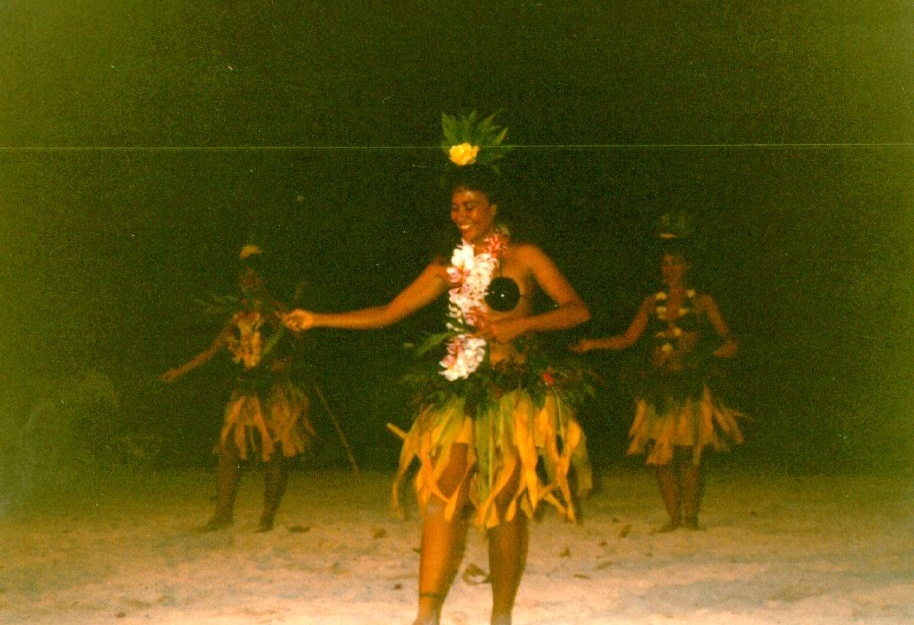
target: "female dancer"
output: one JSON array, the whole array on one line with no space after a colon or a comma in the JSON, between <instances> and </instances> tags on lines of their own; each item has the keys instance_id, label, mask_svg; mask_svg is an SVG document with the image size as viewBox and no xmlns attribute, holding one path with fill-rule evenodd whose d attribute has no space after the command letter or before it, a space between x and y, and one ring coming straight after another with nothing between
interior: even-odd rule
<instances>
[{"instance_id":1,"label":"female dancer","mask_svg":"<svg viewBox=\"0 0 914 625\"><path fill-rule=\"evenodd\" d=\"M293 334L286 332L280 318L286 308L271 296L256 269L261 252L256 246L247 245L242 248L239 281L241 296L229 320L209 347L181 366L169 370L160 377L170 383L208 361L224 349L228 350L239 367L233 390L224 411L224 423L216 450L218 454L217 495L216 510L202 531L215 531L233 524L233 510L240 479L241 463L248 458L248 452L258 455L265 465L264 504L257 531L270 531L287 483L289 460L304 452L314 431L307 417L310 405L309 397L290 375L293 359Z\"/></svg>"},{"instance_id":2,"label":"female dancer","mask_svg":"<svg viewBox=\"0 0 914 625\"><path fill-rule=\"evenodd\" d=\"M449 300L448 330L436 338L446 345L446 355L422 385L422 404L409 432L399 432L404 438L398 480L404 476L414 459L420 460L415 482L423 517L417 625L438 624L445 598L458 569L470 520L465 512L474 506L473 522L487 533L493 599L491 624L509 625L527 554L528 536L527 521L540 501L548 501L569 519L574 519L570 474L576 473L578 487L589 488L589 473L583 436L570 403L580 370L564 370L537 359L534 334L570 328L589 319L589 311L551 259L536 245L513 241L500 219L494 175L472 162L480 147L467 144L450 151L452 162L463 161L452 177L450 219L458 230L459 241L450 258L435 258L412 283L385 305L360 310L331 314L296 310L285 316L286 325L298 331L316 327L362 330L389 327L448 293ZM548 311L535 313L532 298L538 288L555 303ZM536 470L539 461L546 468L546 484ZM470 151L471 157L459 156L460 150Z\"/></svg>"},{"instance_id":3,"label":"female dancer","mask_svg":"<svg viewBox=\"0 0 914 625\"><path fill-rule=\"evenodd\" d=\"M657 531L668 532L683 526L689 529L697 529L702 482L702 452L706 446L723 451L732 443L741 443L743 438L736 420L741 415L721 402L712 392L708 384L709 367L714 358L733 358L738 347L713 297L690 288L687 277L690 267L687 245L680 239L668 239L661 257L662 289L644 299L634 319L623 334L605 338L580 340L571 350L581 353L596 349L620 350L630 347L646 332L650 340L648 372L643 382L630 435L629 454L647 453L647 464L655 466L661 495L670 520Z\"/></svg>"}]
</instances>

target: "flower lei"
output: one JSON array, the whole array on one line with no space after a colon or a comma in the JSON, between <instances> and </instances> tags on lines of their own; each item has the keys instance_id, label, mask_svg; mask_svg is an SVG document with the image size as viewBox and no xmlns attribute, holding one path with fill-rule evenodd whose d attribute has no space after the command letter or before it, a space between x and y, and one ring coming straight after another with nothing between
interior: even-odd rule
<instances>
[{"instance_id":1,"label":"flower lei","mask_svg":"<svg viewBox=\"0 0 914 625\"><path fill-rule=\"evenodd\" d=\"M466 378L478 369L487 357L487 342L482 338L474 335L472 331L488 312L484 299L500 259L510 240L508 230L499 226L485 241L485 249L477 255L472 243L463 241L455 248L447 272L450 283L447 328L453 334L447 342L447 354L439 363L444 369L439 373L450 381Z\"/></svg>"},{"instance_id":2,"label":"flower lei","mask_svg":"<svg viewBox=\"0 0 914 625\"><path fill-rule=\"evenodd\" d=\"M659 291L655 296L655 311L658 319L667 323L667 327L655 333L655 338L660 345L661 351L666 355L672 352L674 348L672 342L679 338L683 332L678 323L678 318L681 318L693 311L692 302L696 293L694 289L689 289L685 291L685 298L680 308L677 320L667 320L666 315L667 310L666 301L668 297L666 291Z\"/></svg>"},{"instance_id":3,"label":"flower lei","mask_svg":"<svg viewBox=\"0 0 914 625\"><path fill-rule=\"evenodd\" d=\"M264 320L260 312L255 310L237 312L232 319L238 331L238 335L229 337L227 344L228 349L232 353L234 362L243 364L245 369L255 368L260 362L264 354L261 330Z\"/></svg>"},{"instance_id":4,"label":"flower lei","mask_svg":"<svg viewBox=\"0 0 914 625\"><path fill-rule=\"evenodd\" d=\"M195 300L203 308L205 313L214 315L231 314L230 322L234 330L226 340L226 347L231 354L234 362L242 364L246 372L258 366L272 350L286 330L282 324L276 324L268 334L268 338L264 340L264 327L272 316L276 315L277 311L271 303L262 300L255 307L245 303L245 298L234 295L212 295L211 301Z\"/></svg>"}]
</instances>

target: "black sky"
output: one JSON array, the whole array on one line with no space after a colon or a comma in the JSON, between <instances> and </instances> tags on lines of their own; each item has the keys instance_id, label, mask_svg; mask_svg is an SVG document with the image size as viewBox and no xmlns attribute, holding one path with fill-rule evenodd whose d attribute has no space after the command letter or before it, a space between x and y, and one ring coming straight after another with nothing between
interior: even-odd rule
<instances>
[{"instance_id":1,"label":"black sky","mask_svg":"<svg viewBox=\"0 0 914 625\"><path fill-rule=\"evenodd\" d=\"M190 382L201 405L181 406L191 392L158 389L153 375L203 348L217 328L197 314L192 299L231 289L234 254L250 233L267 240L285 283L307 278L311 303L328 309L379 303L402 287L422 266L427 232L446 222L445 207L431 190L442 157L437 148L441 112L496 111L509 129L522 212L533 235L552 253L595 311L594 331L620 330L653 278L647 241L657 214L682 207L697 216L706 245L704 278L746 343L736 376L755 422L749 455L762 459L774 447L791 461L847 462L889 454L901 458L911 447L912 371L905 357L913 342L914 169L914 5L900 1L719 3L603 2L156 2L32 2L0 5L0 240L4 248L2 325L6 418L15 422L29 405L32 378L95 365L117 379L126 403L153 421L169 418L211 424L223 382L218 368ZM386 420L406 418L383 389L395 380L400 362L387 352L435 322L429 315L388 332L356 337L329 332L314 337L314 357L360 445L371 446ZM596 443L609 455L627 417L620 401L606 399L589 418ZM617 366L609 356L594 361L612 379ZM212 442L191 432L201 450Z\"/></svg>"}]
</instances>

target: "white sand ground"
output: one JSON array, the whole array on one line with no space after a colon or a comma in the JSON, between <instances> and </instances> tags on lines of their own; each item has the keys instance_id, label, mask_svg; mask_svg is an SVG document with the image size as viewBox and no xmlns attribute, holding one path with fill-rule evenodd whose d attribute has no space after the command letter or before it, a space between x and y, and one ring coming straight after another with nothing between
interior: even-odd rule
<instances>
[{"instance_id":1,"label":"white sand ground","mask_svg":"<svg viewBox=\"0 0 914 625\"><path fill-rule=\"evenodd\" d=\"M253 471L245 474L234 528L206 535L194 531L210 514L213 475L206 470L147 474L117 473L85 480L73 495L27 513L8 509L0 520L0 623L40 625L83 624L335 625L410 624L414 613L417 576L418 521L397 519L389 508L389 473L294 472L274 532L253 533L261 498L260 475ZM614 469L603 473L600 490L584 505L585 519L580 526L561 522L550 510L533 526L529 564L517 602L514 625L623 624L627 625L896 624L914 623L914 491L909 477L759 475L747 470L711 473L699 532L649 533L664 520L653 481L647 470ZM460 575L445 606L444 625L487 624L491 589L471 575ZM487 570L483 536L472 532L461 572L472 566Z\"/></svg>"}]
</instances>

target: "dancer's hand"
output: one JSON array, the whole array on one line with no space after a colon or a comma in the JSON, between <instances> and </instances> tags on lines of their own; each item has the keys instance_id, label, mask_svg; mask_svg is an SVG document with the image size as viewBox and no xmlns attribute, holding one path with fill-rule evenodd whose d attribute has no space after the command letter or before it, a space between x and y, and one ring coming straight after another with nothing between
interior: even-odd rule
<instances>
[{"instance_id":1,"label":"dancer's hand","mask_svg":"<svg viewBox=\"0 0 914 625\"><path fill-rule=\"evenodd\" d=\"M296 309L282 316L282 321L285 326L291 330L297 332L305 331L311 329L314 325L314 316L311 312L300 309Z\"/></svg>"},{"instance_id":2,"label":"dancer's hand","mask_svg":"<svg viewBox=\"0 0 914 625\"><path fill-rule=\"evenodd\" d=\"M588 339L582 339L568 348L575 353L582 354L592 350L593 346L592 341Z\"/></svg>"},{"instance_id":3,"label":"dancer's hand","mask_svg":"<svg viewBox=\"0 0 914 625\"><path fill-rule=\"evenodd\" d=\"M513 318L511 319L504 319L492 322L485 322L481 323L477 330L478 335L487 340L499 343L509 343L525 333L526 329L523 318Z\"/></svg>"},{"instance_id":4,"label":"dancer's hand","mask_svg":"<svg viewBox=\"0 0 914 625\"><path fill-rule=\"evenodd\" d=\"M173 368L160 375L160 380L167 383L172 383L179 377L184 373L180 368Z\"/></svg>"}]
</instances>

